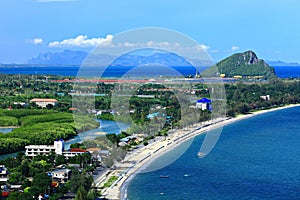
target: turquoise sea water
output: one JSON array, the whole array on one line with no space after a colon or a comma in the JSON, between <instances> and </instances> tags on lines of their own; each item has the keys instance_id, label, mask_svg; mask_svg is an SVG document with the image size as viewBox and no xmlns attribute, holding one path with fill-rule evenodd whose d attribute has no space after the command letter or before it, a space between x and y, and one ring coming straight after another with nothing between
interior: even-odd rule
<instances>
[{"instance_id":1,"label":"turquoise sea water","mask_svg":"<svg viewBox=\"0 0 300 200\"><path fill-rule=\"evenodd\" d=\"M199 150L203 140L203 136L196 137L188 150L180 158L170 165L157 171L146 173L137 174L128 185L128 199L133 200L174 200L193 199L197 200L202 199L271 199L300 199L300 106L295 108L285 109L260 115L225 126L221 135L220 139L214 149L208 156L202 159L197 156ZM160 175L168 175L170 178L160 178ZM165 156L172 154L172 151L164 155ZM153 164L160 161L162 158L156 160Z\"/></svg>"}]
</instances>

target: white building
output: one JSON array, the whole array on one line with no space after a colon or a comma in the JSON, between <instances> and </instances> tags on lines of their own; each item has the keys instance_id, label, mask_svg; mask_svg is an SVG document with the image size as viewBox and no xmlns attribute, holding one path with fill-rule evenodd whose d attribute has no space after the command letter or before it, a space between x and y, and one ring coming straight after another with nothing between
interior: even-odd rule
<instances>
[{"instance_id":1,"label":"white building","mask_svg":"<svg viewBox=\"0 0 300 200\"><path fill-rule=\"evenodd\" d=\"M206 98L202 98L202 99L196 101L196 108L198 108L202 110L212 110L212 106L211 105L212 101L210 99Z\"/></svg>"},{"instance_id":2,"label":"white building","mask_svg":"<svg viewBox=\"0 0 300 200\"><path fill-rule=\"evenodd\" d=\"M54 106L57 105L58 101L55 99L51 99L37 98L33 98L35 99L32 99L31 98L30 103L34 103L40 107L45 108L48 106L46 105L50 105Z\"/></svg>"},{"instance_id":3,"label":"white building","mask_svg":"<svg viewBox=\"0 0 300 200\"><path fill-rule=\"evenodd\" d=\"M260 96L260 98L265 100L268 101L270 100L270 95L263 95L265 96Z\"/></svg>"},{"instance_id":4,"label":"white building","mask_svg":"<svg viewBox=\"0 0 300 200\"><path fill-rule=\"evenodd\" d=\"M8 172L6 167L4 166L6 165L0 165L0 182L7 182L9 180L8 176Z\"/></svg>"},{"instance_id":5,"label":"white building","mask_svg":"<svg viewBox=\"0 0 300 200\"><path fill-rule=\"evenodd\" d=\"M54 145L31 145L25 146L25 151L26 149L25 155L30 157L34 157L38 155L47 155L51 152L54 152L59 155L63 155L67 158L76 156L77 155L85 153L85 151L65 151L64 148L64 141L62 140L56 140L58 141L54 141Z\"/></svg>"},{"instance_id":6,"label":"white building","mask_svg":"<svg viewBox=\"0 0 300 200\"><path fill-rule=\"evenodd\" d=\"M59 180L64 181L69 180L71 171L70 169L57 169L51 172L51 174L52 178L61 179Z\"/></svg>"}]
</instances>

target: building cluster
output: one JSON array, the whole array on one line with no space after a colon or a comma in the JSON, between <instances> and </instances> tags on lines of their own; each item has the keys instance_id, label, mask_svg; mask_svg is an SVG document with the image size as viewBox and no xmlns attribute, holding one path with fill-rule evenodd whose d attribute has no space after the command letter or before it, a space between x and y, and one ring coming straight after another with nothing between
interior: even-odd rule
<instances>
[{"instance_id":1,"label":"building cluster","mask_svg":"<svg viewBox=\"0 0 300 200\"><path fill-rule=\"evenodd\" d=\"M50 105L51 106L56 106L58 104L58 100L54 99L44 98L34 98L29 101L31 103L32 103L36 104L38 107L45 108ZM16 106L19 106L17 105L24 107L28 106L28 103L26 102L16 102L12 103Z\"/></svg>"},{"instance_id":2,"label":"building cluster","mask_svg":"<svg viewBox=\"0 0 300 200\"><path fill-rule=\"evenodd\" d=\"M129 144L130 142L139 143L143 142L144 140L145 135L143 134L133 134L135 135L128 136L124 138L120 139L119 143L117 144L120 146L125 146Z\"/></svg>"},{"instance_id":3,"label":"building cluster","mask_svg":"<svg viewBox=\"0 0 300 200\"><path fill-rule=\"evenodd\" d=\"M38 155L47 155L51 152L53 152L57 154L58 155L62 155L66 158L75 157L73 156L79 155L85 153L89 152L88 151L83 149L75 149L65 150L64 145L64 141L62 140L56 140L58 141L54 141L54 145L31 145L25 146L25 155L29 157L34 157Z\"/></svg>"}]
</instances>

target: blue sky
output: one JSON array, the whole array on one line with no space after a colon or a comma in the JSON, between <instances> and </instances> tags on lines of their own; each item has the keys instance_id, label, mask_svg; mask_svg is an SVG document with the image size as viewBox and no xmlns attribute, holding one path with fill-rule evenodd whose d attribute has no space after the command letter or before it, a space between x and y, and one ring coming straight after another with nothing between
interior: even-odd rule
<instances>
[{"instance_id":1,"label":"blue sky","mask_svg":"<svg viewBox=\"0 0 300 200\"><path fill-rule=\"evenodd\" d=\"M146 27L161 27L176 30L194 39L200 44L206 45L210 56L216 61L235 53L251 49L255 51L259 57L268 60L281 60L289 62L300 62L300 37L300 11L300 1L296 0L191 0L184 1L178 0L153 0L149 1L131 0L119 0L12 0L0 0L0 63L23 63L32 57L36 57L39 53L63 51L64 49L75 50L90 50L94 42L104 42L116 34L130 29ZM62 41L69 39L71 43L74 38L87 43L89 47L60 45Z\"/></svg>"}]
</instances>

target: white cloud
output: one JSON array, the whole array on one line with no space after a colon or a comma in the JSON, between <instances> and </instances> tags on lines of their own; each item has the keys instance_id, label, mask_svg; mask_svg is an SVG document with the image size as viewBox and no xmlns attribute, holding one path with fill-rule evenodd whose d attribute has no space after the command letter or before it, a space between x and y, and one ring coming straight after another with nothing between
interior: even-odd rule
<instances>
[{"instance_id":1,"label":"white cloud","mask_svg":"<svg viewBox=\"0 0 300 200\"><path fill-rule=\"evenodd\" d=\"M98 54L104 53L113 55L117 54L121 52L127 52L139 49L140 48L152 48L163 49L167 51L188 54L190 58L196 57L204 51L207 52L210 48L207 44L190 45L182 44L178 42L174 41L145 41L139 42L141 41L135 41L130 38L131 40L126 41L126 38L122 41L115 43L114 36L112 35L108 35L103 38L99 37L99 38L89 38L85 35L80 35L74 38L65 39L61 41L54 41L47 45L51 48L74 48L78 47L80 48L97 47L95 46L102 47L97 49Z\"/></svg>"},{"instance_id":2,"label":"white cloud","mask_svg":"<svg viewBox=\"0 0 300 200\"><path fill-rule=\"evenodd\" d=\"M108 35L104 38L94 38L88 39L86 35L80 35L75 38L72 38L66 39L62 41L56 41L49 43L49 47L55 48L74 47L87 47L104 46L110 46L112 43L113 36L112 35Z\"/></svg>"},{"instance_id":3,"label":"white cloud","mask_svg":"<svg viewBox=\"0 0 300 200\"><path fill-rule=\"evenodd\" d=\"M41 38L36 38L32 39L27 39L26 42L27 43L38 45L38 44L42 44L43 43L43 39Z\"/></svg>"},{"instance_id":4,"label":"white cloud","mask_svg":"<svg viewBox=\"0 0 300 200\"><path fill-rule=\"evenodd\" d=\"M200 44L199 46L198 44L198 48L203 49L201 50L207 51L211 48L210 47L204 44Z\"/></svg>"},{"instance_id":5,"label":"white cloud","mask_svg":"<svg viewBox=\"0 0 300 200\"><path fill-rule=\"evenodd\" d=\"M239 47L234 45L231 47L231 51L235 51L239 49Z\"/></svg>"}]
</instances>

